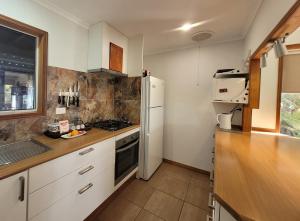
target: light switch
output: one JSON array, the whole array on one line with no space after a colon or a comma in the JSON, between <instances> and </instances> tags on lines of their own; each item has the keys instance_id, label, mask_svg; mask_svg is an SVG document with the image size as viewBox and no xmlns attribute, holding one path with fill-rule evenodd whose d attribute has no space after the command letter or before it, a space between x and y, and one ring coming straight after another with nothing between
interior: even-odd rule
<instances>
[{"instance_id":1,"label":"light switch","mask_svg":"<svg viewBox=\"0 0 300 221\"><path fill-rule=\"evenodd\" d=\"M64 107L58 107L60 108L56 108L56 114L65 114L66 112L66 108Z\"/></svg>"}]
</instances>

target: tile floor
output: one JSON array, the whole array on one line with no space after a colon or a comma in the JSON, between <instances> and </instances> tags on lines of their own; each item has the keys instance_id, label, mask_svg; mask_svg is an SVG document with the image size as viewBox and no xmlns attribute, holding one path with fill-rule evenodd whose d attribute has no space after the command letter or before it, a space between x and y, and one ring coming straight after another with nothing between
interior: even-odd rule
<instances>
[{"instance_id":1,"label":"tile floor","mask_svg":"<svg viewBox=\"0 0 300 221\"><path fill-rule=\"evenodd\" d=\"M208 176L176 166L164 162L149 181L135 180L128 185L102 212L95 221L164 221L205 221L209 210L208 206L208 196L210 189Z\"/></svg>"}]
</instances>

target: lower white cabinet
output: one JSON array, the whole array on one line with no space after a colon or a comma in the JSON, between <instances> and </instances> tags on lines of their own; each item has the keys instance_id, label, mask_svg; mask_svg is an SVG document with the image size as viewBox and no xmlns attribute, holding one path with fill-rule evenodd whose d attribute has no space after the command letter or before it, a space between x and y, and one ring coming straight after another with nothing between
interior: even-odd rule
<instances>
[{"instance_id":1,"label":"lower white cabinet","mask_svg":"<svg viewBox=\"0 0 300 221\"><path fill-rule=\"evenodd\" d=\"M236 220L225 208L220 205L221 204L217 202L219 201L215 201L215 207L214 205L213 215L209 218L207 219L210 221L236 221Z\"/></svg>"},{"instance_id":2,"label":"lower white cabinet","mask_svg":"<svg viewBox=\"0 0 300 221\"><path fill-rule=\"evenodd\" d=\"M92 212L113 192L114 178L114 167L110 166L93 178L79 189L75 190L36 216L31 219L33 221L55 221L59 220L68 221L82 221Z\"/></svg>"},{"instance_id":3,"label":"lower white cabinet","mask_svg":"<svg viewBox=\"0 0 300 221\"><path fill-rule=\"evenodd\" d=\"M91 213L107 198L114 192L114 176L115 154L115 137L99 143L94 144L79 151L71 153L62 157L35 167L29 170L29 185L32 187L28 197L28 220L33 221L55 221L59 220L68 221L82 221ZM51 174L51 179L40 181L39 177L47 176L47 174ZM78 165L75 164L77 158ZM65 168L61 165L67 165ZM72 169L71 165L74 165Z\"/></svg>"},{"instance_id":4,"label":"lower white cabinet","mask_svg":"<svg viewBox=\"0 0 300 221\"><path fill-rule=\"evenodd\" d=\"M26 221L27 195L28 172L29 171L25 171L9 177L5 179L0 180L0 221Z\"/></svg>"}]
</instances>

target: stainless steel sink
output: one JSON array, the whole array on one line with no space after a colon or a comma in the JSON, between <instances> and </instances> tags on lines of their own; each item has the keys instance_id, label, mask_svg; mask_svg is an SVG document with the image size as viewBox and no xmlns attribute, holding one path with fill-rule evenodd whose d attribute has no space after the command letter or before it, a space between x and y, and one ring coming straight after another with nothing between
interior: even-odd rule
<instances>
[{"instance_id":1,"label":"stainless steel sink","mask_svg":"<svg viewBox=\"0 0 300 221\"><path fill-rule=\"evenodd\" d=\"M29 140L30 141L26 141L18 142L6 145L0 146L0 166L5 165L23 160L34 156L48 151L51 149L47 147L36 142Z\"/></svg>"}]
</instances>

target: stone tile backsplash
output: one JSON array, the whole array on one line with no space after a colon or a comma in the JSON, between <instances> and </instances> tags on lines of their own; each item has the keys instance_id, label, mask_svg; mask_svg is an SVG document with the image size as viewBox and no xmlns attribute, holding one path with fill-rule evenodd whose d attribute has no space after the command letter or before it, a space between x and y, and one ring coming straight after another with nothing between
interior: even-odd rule
<instances>
[{"instance_id":1,"label":"stone tile backsplash","mask_svg":"<svg viewBox=\"0 0 300 221\"><path fill-rule=\"evenodd\" d=\"M54 67L48 67L47 84L47 111L46 116L7 120L0 121L0 145L23 140L29 139L33 136L41 134L47 127L48 122L52 122L56 119L60 120L65 119L71 120L79 116L84 122L90 122L99 119L122 118L127 119L135 123L140 123L140 117L141 83L141 77L119 78L114 78L107 75L92 73L85 73ZM80 87L80 107L70 106L64 115L56 115L55 111L58 106L58 96L59 90L66 90L71 86L77 82L78 80Z\"/></svg>"}]
</instances>

